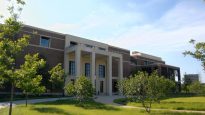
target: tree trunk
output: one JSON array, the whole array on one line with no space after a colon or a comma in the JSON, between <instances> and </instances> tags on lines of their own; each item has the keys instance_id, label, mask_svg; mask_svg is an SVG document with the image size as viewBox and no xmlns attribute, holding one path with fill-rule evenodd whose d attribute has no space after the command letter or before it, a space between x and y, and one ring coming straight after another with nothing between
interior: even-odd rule
<instances>
[{"instance_id":1,"label":"tree trunk","mask_svg":"<svg viewBox=\"0 0 205 115\"><path fill-rule=\"evenodd\" d=\"M12 106L13 100L14 88L14 84L12 82L11 87L11 91L10 104L9 111L9 115L12 115Z\"/></svg>"},{"instance_id":2,"label":"tree trunk","mask_svg":"<svg viewBox=\"0 0 205 115\"><path fill-rule=\"evenodd\" d=\"M152 102L150 100L148 105L147 106L145 101L142 101L142 104L146 111L146 112L150 113L151 111L151 106Z\"/></svg>"},{"instance_id":3,"label":"tree trunk","mask_svg":"<svg viewBox=\"0 0 205 115\"><path fill-rule=\"evenodd\" d=\"M28 95L27 91L26 94L26 107L27 107Z\"/></svg>"}]
</instances>

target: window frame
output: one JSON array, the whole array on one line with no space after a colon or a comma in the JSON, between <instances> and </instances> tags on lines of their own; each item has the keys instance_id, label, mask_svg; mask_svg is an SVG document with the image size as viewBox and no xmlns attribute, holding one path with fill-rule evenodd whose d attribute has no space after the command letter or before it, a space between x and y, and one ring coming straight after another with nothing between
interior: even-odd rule
<instances>
[{"instance_id":1,"label":"window frame","mask_svg":"<svg viewBox=\"0 0 205 115\"><path fill-rule=\"evenodd\" d=\"M105 78L105 65L100 64L98 67L98 72L99 78ZM101 67L102 67L102 68L101 69Z\"/></svg>"},{"instance_id":2,"label":"window frame","mask_svg":"<svg viewBox=\"0 0 205 115\"><path fill-rule=\"evenodd\" d=\"M75 65L76 67L75 62L76 61L70 60L69 63L69 75L71 75L75 76L76 74Z\"/></svg>"},{"instance_id":3,"label":"window frame","mask_svg":"<svg viewBox=\"0 0 205 115\"><path fill-rule=\"evenodd\" d=\"M40 44L39 44L41 47L50 48L51 44L51 38L47 36L40 36ZM42 41L43 37L45 40L45 37L48 41L48 46L46 46L42 45Z\"/></svg>"},{"instance_id":4,"label":"window frame","mask_svg":"<svg viewBox=\"0 0 205 115\"><path fill-rule=\"evenodd\" d=\"M85 64L84 68L85 66L84 70L85 68L85 73L84 73L86 77L90 77L91 75L91 64L89 63L85 63ZM89 66L88 67L88 65L89 65Z\"/></svg>"}]
</instances>

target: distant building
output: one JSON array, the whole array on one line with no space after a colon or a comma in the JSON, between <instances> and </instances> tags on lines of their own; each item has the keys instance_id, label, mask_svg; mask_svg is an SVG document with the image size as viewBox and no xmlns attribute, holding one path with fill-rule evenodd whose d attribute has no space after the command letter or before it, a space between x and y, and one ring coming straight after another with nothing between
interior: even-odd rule
<instances>
[{"instance_id":1,"label":"distant building","mask_svg":"<svg viewBox=\"0 0 205 115\"><path fill-rule=\"evenodd\" d=\"M199 81L199 74L185 74L184 77L184 82L190 84L188 83L192 83L198 81Z\"/></svg>"},{"instance_id":2,"label":"distant building","mask_svg":"<svg viewBox=\"0 0 205 115\"><path fill-rule=\"evenodd\" d=\"M178 84L177 88L180 92L181 88L181 83L180 68L175 66L165 64L165 60L164 62L161 57L154 56L149 54L141 53L143 52L133 51L131 57L132 69L136 69L130 71L146 71L147 73L151 73L155 70L157 70L158 74L165 77L165 78L170 79L174 81Z\"/></svg>"}]
</instances>

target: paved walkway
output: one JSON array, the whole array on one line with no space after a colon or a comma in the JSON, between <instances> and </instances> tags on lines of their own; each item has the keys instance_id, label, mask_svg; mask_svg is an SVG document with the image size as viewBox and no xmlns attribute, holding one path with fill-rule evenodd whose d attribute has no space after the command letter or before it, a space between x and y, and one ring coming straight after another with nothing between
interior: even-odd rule
<instances>
[{"instance_id":1,"label":"paved walkway","mask_svg":"<svg viewBox=\"0 0 205 115\"><path fill-rule=\"evenodd\" d=\"M125 96L121 96L115 95L113 96L97 96L95 99L96 102L98 102L111 105L120 106L121 106L121 105L113 102L113 100L120 98L123 98Z\"/></svg>"},{"instance_id":2,"label":"paved walkway","mask_svg":"<svg viewBox=\"0 0 205 115\"><path fill-rule=\"evenodd\" d=\"M68 99L71 97L63 97L61 98L53 98L39 99L34 99L28 100L28 104L30 104L42 102L46 102L55 101L61 99ZM11 102L0 102L0 109L3 108L8 107L10 103ZM19 101L15 101L13 102L13 106L20 104L25 104L25 100L17 100Z\"/></svg>"},{"instance_id":3,"label":"paved walkway","mask_svg":"<svg viewBox=\"0 0 205 115\"><path fill-rule=\"evenodd\" d=\"M122 98L125 96L97 96L95 99L96 102L98 102L102 103L116 106L124 108L133 108L140 109L144 110L144 108L142 107L128 106L114 103L113 100L120 98ZM164 110L174 112L178 112L185 113L183 112L192 113L204 113L205 115L205 111L201 111L187 110L179 110L165 109L151 109L154 110L158 110L159 112L159 110L163 111Z\"/></svg>"}]
</instances>

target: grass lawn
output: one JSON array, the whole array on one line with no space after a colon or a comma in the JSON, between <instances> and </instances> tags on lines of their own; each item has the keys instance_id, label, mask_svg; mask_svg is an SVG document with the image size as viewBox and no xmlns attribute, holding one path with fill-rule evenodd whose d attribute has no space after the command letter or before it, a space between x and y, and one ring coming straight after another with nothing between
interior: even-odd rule
<instances>
[{"instance_id":1,"label":"grass lawn","mask_svg":"<svg viewBox=\"0 0 205 115\"><path fill-rule=\"evenodd\" d=\"M200 96L196 97L178 97L165 99L160 102L160 104L156 103L153 104L152 107L153 108L167 109L182 110L190 110L205 111L205 96ZM127 105L134 106L142 107L141 103L131 102L127 102L123 99L120 99L113 101L118 103L121 102Z\"/></svg>"},{"instance_id":2,"label":"grass lawn","mask_svg":"<svg viewBox=\"0 0 205 115\"><path fill-rule=\"evenodd\" d=\"M13 115L149 115L151 114L147 114L144 110L135 109L132 109L116 107L99 103L92 101L91 101L84 103L79 104L77 101L73 100L59 100L59 101L43 103L34 104L30 105L27 107L24 106L26 105L21 105L14 107L13 111ZM151 115L199 115L201 114L185 113L177 113L165 111L152 111ZM7 115L8 113L8 108L6 108L0 110L1 115Z\"/></svg>"}]
</instances>

